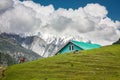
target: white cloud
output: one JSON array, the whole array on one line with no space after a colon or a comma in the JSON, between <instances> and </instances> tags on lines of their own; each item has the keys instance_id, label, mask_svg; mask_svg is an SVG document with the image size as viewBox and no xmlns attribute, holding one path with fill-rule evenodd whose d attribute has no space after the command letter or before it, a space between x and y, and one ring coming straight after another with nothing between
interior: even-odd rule
<instances>
[{"instance_id":1,"label":"white cloud","mask_svg":"<svg viewBox=\"0 0 120 80\"><path fill-rule=\"evenodd\" d=\"M114 21L107 17L108 12L105 7L100 5L101 4L88 4L84 7L81 7L75 10L71 9L66 9L60 8L57 10L56 11L52 5L44 6L35 3L31 1L25 1L21 2L17 0L2 0L2 3L0 3L0 12L0 30L4 32L24 33L32 33L43 32L55 34L70 35L75 36L73 35L78 35L83 36L87 39L94 41L92 42L103 44L103 45L110 44L115 41L120 37L120 21Z\"/></svg>"},{"instance_id":2,"label":"white cloud","mask_svg":"<svg viewBox=\"0 0 120 80\"><path fill-rule=\"evenodd\" d=\"M11 0L1 0L0 3L0 13L2 13L9 9L13 6L13 1Z\"/></svg>"},{"instance_id":3,"label":"white cloud","mask_svg":"<svg viewBox=\"0 0 120 80\"><path fill-rule=\"evenodd\" d=\"M20 4L16 4L18 5L14 7L3 14L2 14L0 18L1 18L0 25L1 23L1 30L7 32L19 33L32 32L37 30L37 28L40 24L41 23L39 19L36 18L36 13L30 8L23 5L19 3Z\"/></svg>"},{"instance_id":4,"label":"white cloud","mask_svg":"<svg viewBox=\"0 0 120 80\"><path fill-rule=\"evenodd\" d=\"M103 18L106 17L107 13L108 13L105 7L100 5L96 3L97 4L87 4L84 8L84 9L86 13L86 14L91 16Z\"/></svg>"}]
</instances>

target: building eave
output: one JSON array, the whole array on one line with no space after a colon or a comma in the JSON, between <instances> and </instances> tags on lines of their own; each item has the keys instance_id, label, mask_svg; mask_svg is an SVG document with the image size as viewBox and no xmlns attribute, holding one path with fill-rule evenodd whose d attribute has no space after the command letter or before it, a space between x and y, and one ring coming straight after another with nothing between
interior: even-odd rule
<instances>
[{"instance_id":1,"label":"building eave","mask_svg":"<svg viewBox=\"0 0 120 80\"><path fill-rule=\"evenodd\" d=\"M69 43L71 42L69 41L64 45L60 48L60 49L55 52L55 54L56 56L59 52L61 50Z\"/></svg>"},{"instance_id":2,"label":"building eave","mask_svg":"<svg viewBox=\"0 0 120 80\"><path fill-rule=\"evenodd\" d=\"M64 47L70 43L71 43L84 50L84 49L74 43L70 40L71 41L69 41L57 51L56 51L55 55L59 54L59 51L63 49Z\"/></svg>"}]
</instances>

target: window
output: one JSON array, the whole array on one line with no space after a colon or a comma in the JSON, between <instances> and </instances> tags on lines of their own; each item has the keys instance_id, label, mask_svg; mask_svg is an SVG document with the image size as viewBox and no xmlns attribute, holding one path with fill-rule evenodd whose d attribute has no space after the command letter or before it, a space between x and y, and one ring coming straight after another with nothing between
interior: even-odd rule
<instances>
[{"instance_id":1,"label":"window","mask_svg":"<svg viewBox=\"0 0 120 80\"><path fill-rule=\"evenodd\" d=\"M70 51L74 50L74 46L72 45L70 45L69 48L69 50L72 50Z\"/></svg>"}]
</instances>

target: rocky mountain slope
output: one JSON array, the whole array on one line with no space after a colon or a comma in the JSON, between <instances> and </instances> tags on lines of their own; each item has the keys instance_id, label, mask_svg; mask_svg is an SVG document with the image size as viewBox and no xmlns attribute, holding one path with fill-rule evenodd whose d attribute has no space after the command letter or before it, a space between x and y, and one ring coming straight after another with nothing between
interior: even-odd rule
<instances>
[{"instance_id":1,"label":"rocky mountain slope","mask_svg":"<svg viewBox=\"0 0 120 80\"><path fill-rule=\"evenodd\" d=\"M17 42L19 41L17 41L13 38L8 37L3 35L0 35L0 48L1 56L3 56L7 55L7 56L15 61L15 63L18 63L19 62L19 58L21 57L25 57L26 61L36 60L37 59L42 57L36 53L21 46L22 45ZM9 59L5 57L4 59L6 60L1 59L4 57L0 58L0 62L5 62L7 66L9 63L10 62L6 62L7 60L5 59Z\"/></svg>"}]
</instances>

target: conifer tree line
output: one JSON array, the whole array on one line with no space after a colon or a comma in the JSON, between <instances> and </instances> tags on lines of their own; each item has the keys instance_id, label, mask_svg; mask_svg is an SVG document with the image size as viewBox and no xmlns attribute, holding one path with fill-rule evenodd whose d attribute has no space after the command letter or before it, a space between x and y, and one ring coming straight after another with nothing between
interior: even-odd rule
<instances>
[{"instance_id":1,"label":"conifer tree line","mask_svg":"<svg viewBox=\"0 0 120 80\"><path fill-rule=\"evenodd\" d=\"M6 53L0 52L0 66L9 66L16 63L15 59L10 56L10 55Z\"/></svg>"}]
</instances>

